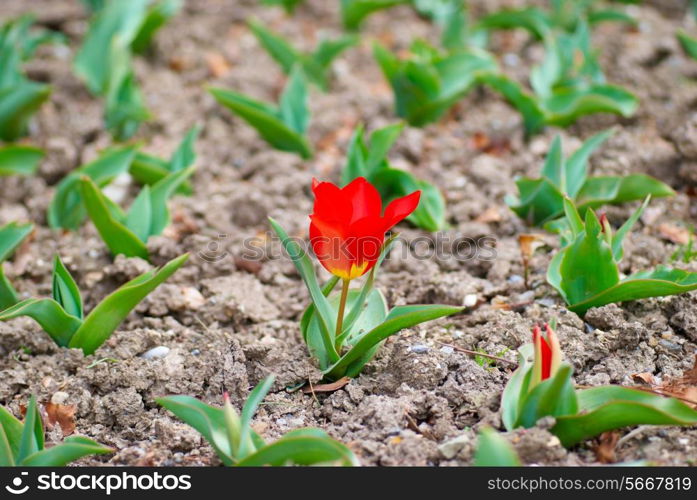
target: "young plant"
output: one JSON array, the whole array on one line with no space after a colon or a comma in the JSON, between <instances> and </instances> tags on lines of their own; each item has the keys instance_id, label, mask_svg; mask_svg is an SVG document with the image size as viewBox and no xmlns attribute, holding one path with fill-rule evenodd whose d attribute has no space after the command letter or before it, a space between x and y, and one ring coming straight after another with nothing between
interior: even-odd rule
<instances>
[{"instance_id":1,"label":"young plant","mask_svg":"<svg viewBox=\"0 0 697 500\"><path fill-rule=\"evenodd\" d=\"M140 184L152 186L171 174L182 171L194 165L196 159L195 144L200 130L200 126L193 126L187 133L169 160L164 159L150 154L139 151L135 154L128 171L131 176ZM188 195L192 193L192 188L187 180L177 189L176 193Z\"/></svg>"},{"instance_id":2,"label":"young plant","mask_svg":"<svg viewBox=\"0 0 697 500\"><path fill-rule=\"evenodd\" d=\"M634 95L621 87L605 83L605 78L590 43L590 36L587 24L580 21L576 30L572 34L555 32L544 36L545 57L541 65L533 68L530 78L532 93L523 88L521 84L502 74L490 72L482 76L482 81L498 91L522 113L527 136L537 133L547 125L568 126L583 116L598 113L610 113L628 117L634 114L638 106L638 100Z\"/></svg>"},{"instance_id":3,"label":"young plant","mask_svg":"<svg viewBox=\"0 0 697 500\"><path fill-rule=\"evenodd\" d=\"M93 17L82 47L75 58L74 65L75 71L85 82L89 90L95 95L105 98L105 115L106 125L116 140L126 140L135 134L141 123L149 119L150 115L144 104L142 95L137 85L132 65L132 54L146 49L156 31L163 25L177 12L181 5L181 0L160 0L153 3L149 0L130 0L126 2L115 0L105 0L103 6Z\"/></svg>"},{"instance_id":4,"label":"young plant","mask_svg":"<svg viewBox=\"0 0 697 500\"><path fill-rule=\"evenodd\" d=\"M114 178L128 171L136 155L136 146L117 147L106 150L95 160L73 171L61 180L56 188L54 196L49 205L47 213L47 219L50 227L56 229L77 230L85 219L87 214L82 198L80 183L82 177L87 176L101 188L112 182Z\"/></svg>"},{"instance_id":5,"label":"young plant","mask_svg":"<svg viewBox=\"0 0 697 500\"><path fill-rule=\"evenodd\" d=\"M421 40L416 40L412 45L408 59L402 60L378 43L374 47L374 56L391 86L394 93L396 114L414 126L423 126L439 119L476 84L483 75L497 70L497 65L493 57L485 51L475 48L453 51L442 51Z\"/></svg>"},{"instance_id":6,"label":"young plant","mask_svg":"<svg viewBox=\"0 0 697 500\"><path fill-rule=\"evenodd\" d=\"M459 312L462 308L443 305L415 305L399 306L389 310L381 292L373 287L377 268L389 249L392 238L385 243L385 233L415 210L421 194L417 191L392 201L383 212L379 192L365 178L359 177L342 189L328 182L313 181L315 201L310 227L310 243L320 263L334 276L324 287L320 288L312 263L303 249L271 218L270 223L290 256L310 293L312 303L306 310L301 320L301 330L311 355L316 359L327 380L334 381L344 377L356 377L373 357L384 340L402 330L424 322ZM368 277L361 289L350 290L351 281L367 273ZM329 296L339 281L343 284L339 294Z\"/></svg>"},{"instance_id":7,"label":"young plant","mask_svg":"<svg viewBox=\"0 0 697 500\"><path fill-rule=\"evenodd\" d=\"M24 316L34 319L54 341L58 346L81 349L85 355L93 354L110 336L138 303L176 271L188 258L187 253L167 263L160 270L151 270L128 282L106 297L85 317L82 300L77 284L57 255L55 259L52 286L52 298L38 299L32 298L20 302L0 313L0 321L5 321Z\"/></svg>"},{"instance_id":8,"label":"young plant","mask_svg":"<svg viewBox=\"0 0 697 500\"><path fill-rule=\"evenodd\" d=\"M538 39L543 39L556 30L570 33L576 30L580 22L585 22L592 26L601 22L611 21L628 23L633 25L638 24L636 20L624 12L601 5L597 0L550 0L550 10L544 10L538 7L529 7L518 9L504 9L484 17L479 21L478 26L482 29L490 30L499 29L512 29L519 28L527 30L531 35Z\"/></svg>"},{"instance_id":9,"label":"young plant","mask_svg":"<svg viewBox=\"0 0 697 500\"><path fill-rule=\"evenodd\" d=\"M592 209L587 209L584 222L574 204L567 199L564 204L566 218L562 227L562 248L551 260L547 274L547 280L560 294L573 312L582 315L590 308L608 304L645 298L679 294L697 289L697 273L660 266L653 270L637 272L623 279L620 274L619 263L623 256L623 240L648 204L649 197L614 235L606 216L599 219Z\"/></svg>"},{"instance_id":10,"label":"young plant","mask_svg":"<svg viewBox=\"0 0 697 500\"><path fill-rule=\"evenodd\" d=\"M689 36L684 30L679 30L676 34L678 40L681 46L687 55L693 59L697 60L697 38Z\"/></svg>"},{"instance_id":11,"label":"young plant","mask_svg":"<svg viewBox=\"0 0 697 500\"><path fill-rule=\"evenodd\" d=\"M6 23L0 28L0 106L0 139L6 141L14 141L26 135L30 119L48 98L51 92L51 86L29 80L22 71L22 64L32 57L37 47L44 43L62 40L59 36L53 33L44 31L36 33L30 30L33 20L32 16L24 16Z\"/></svg>"},{"instance_id":12,"label":"young plant","mask_svg":"<svg viewBox=\"0 0 697 500\"><path fill-rule=\"evenodd\" d=\"M292 71L280 99L278 106L251 98L231 90L219 88L210 88L209 91L217 101L239 116L258 131L261 136L270 144L278 150L296 153L305 158L310 158L312 154L312 148L306 135L310 114L308 106L307 85L302 69L296 66Z\"/></svg>"},{"instance_id":13,"label":"young plant","mask_svg":"<svg viewBox=\"0 0 697 500\"><path fill-rule=\"evenodd\" d=\"M33 231L34 227L32 224L23 224L11 223L0 228L0 312L12 306L18 302L18 297L16 292L4 274L2 263L10 257L26 237Z\"/></svg>"},{"instance_id":14,"label":"young plant","mask_svg":"<svg viewBox=\"0 0 697 500\"><path fill-rule=\"evenodd\" d=\"M158 403L199 432L209 443L225 466L273 466L296 465L335 464L346 466L358 465L357 460L348 447L332 439L325 431L314 428L306 428L290 431L274 442L268 443L252 429L252 418L273 384L273 376L261 381L250 394L240 416L231 403L229 397L225 393L223 408L207 405L195 398L187 396L172 396L155 399Z\"/></svg>"},{"instance_id":15,"label":"young plant","mask_svg":"<svg viewBox=\"0 0 697 500\"><path fill-rule=\"evenodd\" d=\"M474 457L473 466L484 467L514 467L522 465L518 456L509 442L493 429L489 427L485 427L479 432L477 446Z\"/></svg>"},{"instance_id":16,"label":"young plant","mask_svg":"<svg viewBox=\"0 0 697 500\"><path fill-rule=\"evenodd\" d=\"M397 5L410 3L410 0L341 0L340 7L341 13L341 17L344 27L349 30L358 30L365 18L378 11L390 8Z\"/></svg>"},{"instance_id":17,"label":"young plant","mask_svg":"<svg viewBox=\"0 0 697 500\"><path fill-rule=\"evenodd\" d=\"M292 14L295 10L304 0L261 0L262 5L275 6L281 6L288 14Z\"/></svg>"},{"instance_id":18,"label":"young plant","mask_svg":"<svg viewBox=\"0 0 697 500\"><path fill-rule=\"evenodd\" d=\"M539 178L522 177L516 180L519 193L518 197L506 197L506 203L522 219L535 226L541 226L564 215L564 199L568 197L579 209L594 208L607 204L616 204L644 199L649 195L656 197L671 196L675 194L669 186L649 176L642 174L635 174L623 176L588 176L588 161L592 153L606 140L612 135L612 130L607 130L591 137L566 159L562 154L561 136L556 136L550 148Z\"/></svg>"},{"instance_id":19,"label":"young plant","mask_svg":"<svg viewBox=\"0 0 697 500\"><path fill-rule=\"evenodd\" d=\"M302 52L293 47L287 40L265 27L261 22L253 20L249 22L249 26L261 45L266 49L269 54L281 67L285 74L290 75L296 65L301 67L309 82L314 84L324 92L328 90L330 77L329 72L332 62L347 49L359 43L359 38L354 35L346 35L333 40L324 39L320 41L316 49L311 52Z\"/></svg>"},{"instance_id":20,"label":"young plant","mask_svg":"<svg viewBox=\"0 0 697 500\"><path fill-rule=\"evenodd\" d=\"M519 427L530 428L542 417L553 416L556 422L551 430L566 448L607 431L635 425L695 425L697 421L697 411L675 398L669 398L643 391L619 386L602 386L581 390L576 390L571 379L573 369L571 365L562 361L562 353L554 330L545 324L545 333L537 325L533 331L533 343L523 345L519 350L519 365L509 380L502 395L501 412L504 425L509 431Z\"/></svg>"},{"instance_id":21,"label":"young plant","mask_svg":"<svg viewBox=\"0 0 697 500\"><path fill-rule=\"evenodd\" d=\"M415 191L422 191L420 202L415 211L406 218L417 226L430 231L437 231L443 228L445 224L445 201L440 191L433 185L417 178L409 172L391 167L387 159L387 154L401 132L404 125L400 123L382 128L373 132L368 143L365 139L363 126L358 127L354 133L349 146L347 157L347 162L341 174L342 185L346 185L359 177L364 177L377 188L386 203Z\"/></svg>"},{"instance_id":22,"label":"young plant","mask_svg":"<svg viewBox=\"0 0 697 500\"><path fill-rule=\"evenodd\" d=\"M431 18L441 29L441 44L444 48L452 50L476 47L482 49L486 46L488 39L487 31L473 24L470 19L469 12L465 0L413 0L414 7L419 14Z\"/></svg>"},{"instance_id":23,"label":"young plant","mask_svg":"<svg viewBox=\"0 0 697 500\"><path fill-rule=\"evenodd\" d=\"M94 224L103 240L114 255L123 254L128 257L139 257L148 260L149 256L146 244L150 237L161 234L170 222L170 214L166 202L193 172L195 167L190 168L169 174L151 187L147 185L143 187L127 213L102 193L100 189L90 177L84 175L80 180L82 199L88 215Z\"/></svg>"},{"instance_id":24,"label":"young plant","mask_svg":"<svg viewBox=\"0 0 697 500\"><path fill-rule=\"evenodd\" d=\"M43 150L34 147L21 145L8 145L10 146L0 147L0 176L21 175L27 176L35 173L44 154Z\"/></svg>"},{"instance_id":25,"label":"young plant","mask_svg":"<svg viewBox=\"0 0 697 500\"><path fill-rule=\"evenodd\" d=\"M0 466L7 467L17 466L26 467L32 466L51 467L65 466L78 459L90 455L112 453L112 449L105 447L88 438L80 436L74 436L66 437L63 442L49 448L45 447L43 422L35 397L31 396L23 423L3 407L0 407Z\"/></svg>"}]
</instances>

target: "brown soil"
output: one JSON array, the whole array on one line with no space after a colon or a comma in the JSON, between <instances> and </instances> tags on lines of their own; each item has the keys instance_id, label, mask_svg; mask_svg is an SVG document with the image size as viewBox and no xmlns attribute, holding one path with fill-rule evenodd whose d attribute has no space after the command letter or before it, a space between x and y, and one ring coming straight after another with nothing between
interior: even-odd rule
<instances>
[{"instance_id":1,"label":"brown soil","mask_svg":"<svg viewBox=\"0 0 697 500\"><path fill-rule=\"evenodd\" d=\"M144 302L93 357L56 347L32 320L0 323L0 402L16 412L30 394L77 406L76 431L118 450L112 455L81 460L81 464L204 465L219 463L198 434L154 403L155 396L184 393L217 404L226 390L239 405L259 379L274 372L278 380L254 422L257 429L271 439L300 426L319 426L351 446L365 465L470 465L477 429L486 423L500 429L499 398L511 368L502 362L484 366L439 342L515 359L515 348L528 341L533 323L556 319L565 356L574 364L578 385L631 384L633 373L649 372L658 377L676 376L691 366L697 349L697 293L592 309L584 321L568 311L543 278L552 248L540 249L531 262L530 290L525 289L517 235L531 231L504 206L503 195L515 192L514 175L537 174L553 135L561 131L567 151L593 133L614 125L617 132L591 161L595 173L647 172L670 184L680 192L674 199L653 200L636 232L629 237L622 271L629 272L667 261L676 247L657 228L661 225L697 224L697 168L697 64L684 56L673 35L677 27L696 28L684 5L667 10L654 1L631 10L641 22L636 29L612 23L598 27L595 36L609 81L627 86L640 97L641 107L635 118L591 117L564 131L550 130L525 144L520 116L492 92L475 90L440 124L405 131L391 155L393 162L437 184L447 196L449 228L444 236L496 237L496 260L419 259L414 256L387 261L378 281L390 304L445 302L458 305L473 293L483 304L464 314L408 330L389 340L361 376L336 393L311 396L283 389L304 379L320 379L299 336L298 319L309 298L290 260L268 259L255 266L240 261L245 240L269 231L265 218L271 214L292 234L305 235L312 202L309 186L312 176L337 180L352 125L362 120L370 130L394 121L390 92L371 56L370 41L377 38L403 49L414 36L435 37L436 30L406 7L373 16L365 26L363 43L336 63L333 87L329 94L313 93L310 137L320 150L311 162L272 150L249 127L216 104L202 86L213 83L272 100L285 79L243 24L249 16L257 16L301 46L311 47L320 34L340 34L336 2L309 0L289 19L278 9L258 7L256 0L189 0L183 12L159 33L153 51L137 61L137 72L154 119L138 133L149 151L168 156L190 125L203 124L193 197L173 199L174 227L148 244L156 265L184 252L192 252L190 262ZM27 219L37 223L36 233L7 266L8 275L25 296L50 294L50 261L57 251L77 278L89 308L117 286L151 266L140 259L111 258L90 223L73 234L49 230L44 212L60 177L91 158L111 141L101 122L102 108L70 71L70 61L86 28L86 16L77 0L3 0L0 16L5 19L32 10L41 22L69 34L69 47L45 47L30 67L32 77L51 82L54 94L35 119L30 140L49 151L36 178L0 177L0 224ZM694 464L697 429L645 427L631 433L625 428L616 454L619 461L647 459L664 464ZM566 451L548 431L538 428L506 434L527 464L584 465L597 464L592 441ZM494 36L494 52L520 54L508 71L523 76L541 54L521 33ZM475 136L483 134L510 144L493 155L475 149ZM619 224L635 207L610 208L610 221ZM160 345L170 349L165 357L145 360L141 354ZM477 12L522 2L474 2ZM402 235L413 238L426 234L404 225ZM230 69L216 79L210 69L221 70L221 56Z\"/></svg>"}]
</instances>

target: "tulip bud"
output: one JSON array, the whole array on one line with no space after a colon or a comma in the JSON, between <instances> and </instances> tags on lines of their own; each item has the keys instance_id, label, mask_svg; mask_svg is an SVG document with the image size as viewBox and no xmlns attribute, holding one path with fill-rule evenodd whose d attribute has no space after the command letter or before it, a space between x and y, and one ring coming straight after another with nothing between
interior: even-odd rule
<instances>
[{"instance_id":1,"label":"tulip bud","mask_svg":"<svg viewBox=\"0 0 697 500\"><path fill-rule=\"evenodd\" d=\"M534 358L532 379L530 383L529 390L541 382L555 375L561 363L562 355L561 349L555 333L549 325L544 325L546 335L542 333L541 329L537 324L533 330Z\"/></svg>"}]
</instances>

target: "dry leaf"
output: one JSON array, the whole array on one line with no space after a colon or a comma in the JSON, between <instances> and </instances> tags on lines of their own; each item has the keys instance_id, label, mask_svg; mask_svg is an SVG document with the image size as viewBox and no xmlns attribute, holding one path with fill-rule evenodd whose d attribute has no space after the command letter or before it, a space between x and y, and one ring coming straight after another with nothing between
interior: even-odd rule
<instances>
[{"instance_id":1,"label":"dry leaf","mask_svg":"<svg viewBox=\"0 0 697 500\"><path fill-rule=\"evenodd\" d=\"M608 431L601 434L597 445L593 449L597 459L600 463L607 464L616 462L615 448L616 448L619 438L619 433L616 431Z\"/></svg>"},{"instance_id":2,"label":"dry leaf","mask_svg":"<svg viewBox=\"0 0 697 500\"><path fill-rule=\"evenodd\" d=\"M664 239L672 242L677 244L684 245L689 242L690 234L687 228L671 225L672 224L663 223L658 226L658 231L660 236Z\"/></svg>"},{"instance_id":3,"label":"dry leaf","mask_svg":"<svg viewBox=\"0 0 697 500\"><path fill-rule=\"evenodd\" d=\"M640 373L631 374L631 378L636 382L647 384L652 386L656 385L656 381L654 377L651 373L647 372Z\"/></svg>"},{"instance_id":4,"label":"dry leaf","mask_svg":"<svg viewBox=\"0 0 697 500\"><path fill-rule=\"evenodd\" d=\"M76 425L75 422L76 405L71 405L55 404L51 402L43 403L47 419L46 422L49 429L53 428L57 424L60 426L63 436L68 436L74 433Z\"/></svg>"},{"instance_id":5,"label":"dry leaf","mask_svg":"<svg viewBox=\"0 0 697 500\"><path fill-rule=\"evenodd\" d=\"M225 76L231 69L230 65L226 59L222 54L215 52L210 52L205 55L205 59L208 69L210 73L213 77L218 78Z\"/></svg>"},{"instance_id":6,"label":"dry leaf","mask_svg":"<svg viewBox=\"0 0 697 500\"><path fill-rule=\"evenodd\" d=\"M491 137L482 132L476 132L472 138L472 145L474 149L493 156L502 156L507 153L510 152L511 148L510 140L505 137Z\"/></svg>"},{"instance_id":7,"label":"dry leaf","mask_svg":"<svg viewBox=\"0 0 697 500\"><path fill-rule=\"evenodd\" d=\"M680 378L666 381L657 389L663 394L677 398L696 409L697 409L697 355L695 355L695 363L693 368L685 372Z\"/></svg>"},{"instance_id":8,"label":"dry leaf","mask_svg":"<svg viewBox=\"0 0 697 500\"><path fill-rule=\"evenodd\" d=\"M525 261L529 260L532 256L534 252L541 244L542 239L539 235L533 234L521 234L518 238L519 245L523 258Z\"/></svg>"},{"instance_id":9,"label":"dry leaf","mask_svg":"<svg viewBox=\"0 0 697 500\"><path fill-rule=\"evenodd\" d=\"M347 385L350 381L350 377L342 377L342 378L332 383L327 384L313 385L315 386L310 385L303 387L302 391L306 394L312 393L325 392L333 392L342 388Z\"/></svg>"},{"instance_id":10,"label":"dry leaf","mask_svg":"<svg viewBox=\"0 0 697 500\"><path fill-rule=\"evenodd\" d=\"M501 221L502 217L498 207L491 207L487 209L474 220L477 222L486 223L497 222Z\"/></svg>"}]
</instances>

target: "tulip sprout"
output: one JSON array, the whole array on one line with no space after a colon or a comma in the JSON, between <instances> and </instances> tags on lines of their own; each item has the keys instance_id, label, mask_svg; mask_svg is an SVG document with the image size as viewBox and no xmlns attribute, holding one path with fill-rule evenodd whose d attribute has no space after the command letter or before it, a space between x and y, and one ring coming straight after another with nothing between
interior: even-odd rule
<instances>
[{"instance_id":1,"label":"tulip sprout","mask_svg":"<svg viewBox=\"0 0 697 500\"><path fill-rule=\"evenodd\" d=\"M21 225L16 223L12 223L0 228L0 312L14 305L18 302L18 297L16 292L4 274L2 263L11 256L24 239L33 231L34 226L30 224Z\"/></svg>"}]
</instances>

